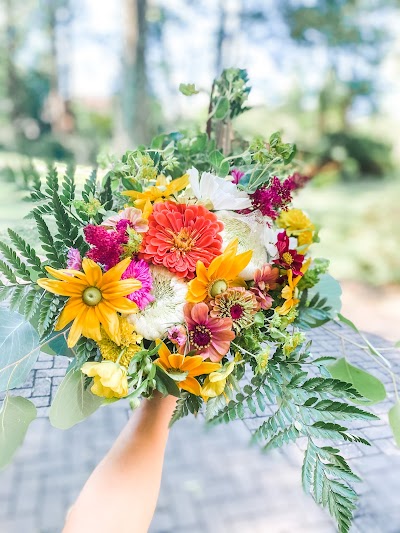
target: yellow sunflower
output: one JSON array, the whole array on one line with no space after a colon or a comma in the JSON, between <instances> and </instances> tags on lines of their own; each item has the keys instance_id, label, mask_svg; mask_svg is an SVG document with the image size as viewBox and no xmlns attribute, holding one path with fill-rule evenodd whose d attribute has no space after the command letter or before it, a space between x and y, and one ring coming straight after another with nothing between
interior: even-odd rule
<instances>
[{"instance_id":1,"label":"yellow sunflower","mask_svg":"<svg viewBox=\"0 0 400 533\"><path fill-rule=\"evenodd\" d=\"M167 200L176 193L186 187L189 182L189 177L186 173L182 177L175 179L168 183L164 175L161 175L157 178L156 185L148 188L143 192L131 190L124 191L123 194L134 199L134 204L137 208L141 209L146 219L151 213L152 207L152 203L162 202Z\"/></svg>"},{"instance_id":2,"label":"yellow sunflower","mask_svg":"<svg viewBox=\"0 0 400 533\"><path fill-rule=\"evenodd\" d=\"M82 264L83 272L70 269L57 270L50 267L46 267L47 272L56 279L42 278L37 281L39 286L52 293L70 297L58 319L55 330L61 330L73 320L68 339L67 345L72 348L77 342L80 336L83 335L96 341L100 341L102 337L100 328L101 324L108 335L117 345L121 343L120 325L117 313L131 314L137 311L137 304L124 297L141 288L141 282L133 278L122 280L120 279L130 263L130 258L125 259L103 274L100 266L88 258L84 258Z\"/></svg>"},{"instance_id":3,"label":"yellow sunflower","mask_svg":"<svg viewBox=\"0 0 400 533\"><path fill-rule=\"evenodd\" d=\"M202 302L208 298L214 298L219 294L225 292L228 287L235 286L245 286L244 280L238 276L250 262L252 255L252 251L250 250L237 255L238 240L234 239L227 247L223 253L212 260L208 268L200 261L197 262L196 269L196 278L189 282L188 287L187 301L195 303Z\"/></svg>"},{"instance_id":4,"label":"yellow sunflower","mask_svg":"<svg viewBox=\"0 0 400 533\"><path fill-rule=\"evenodd\" d=\"M178 387L198 396L201 396L201 388L200 384L195 377L213 372L219 370L222 366L218 363L204 362L202 356L186 356L179 354L172 354L166 345L158 339L157 344L161 344L158 354L159 358L154 363L158 365L171 376L174 378Z\"/></svg>"}]
</instances>

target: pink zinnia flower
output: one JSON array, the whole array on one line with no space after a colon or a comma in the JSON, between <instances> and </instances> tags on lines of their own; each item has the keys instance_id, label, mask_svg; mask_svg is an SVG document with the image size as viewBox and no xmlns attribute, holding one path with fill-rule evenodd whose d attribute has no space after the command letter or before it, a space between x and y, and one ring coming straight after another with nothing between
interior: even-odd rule
<instances>
[{"instance_id":1,"label":"pink zinnia flower","mask_svg":"<svg viewBox=\"0 0 400 533\"><path fill-rule=\"evenodd\" d=\"M269 264L265 264L261 269L256 269L254 276L254 286L252 286L250 290L255 294L256 298L260 305L262 309L268 310L272 305L273 301L272 297L268 293L269 291L276 289L278 285L277 281L279 277L279 269Z\"/></svg>"},{"instance_id":2,"label":"pink zinnia flower","mask_svg":"<svg viewBox=\"0 0 400 533\"><path fill-rule=\"evenodd\" d=\"M209 308L204 302L195 304L186 304L184 308L184 314L187 325L188 331L189 346L190 350L196 350L205 359L209 358L213 362L219 362L229 350L231 341L235 338L235 334L232 330L233 323L231 318L214 318L209 315Z\"/></svg>"},{"instance_id":3,"label":"pink zinnia flower","mask_svg":"<svg viewBox=\"0 0 400 533\"><path fill-rule=\"evenodd\" d=\"M245 174L244 172L238 169L234 169L231 171L232 181L233 183L237 185Z\"/></svg>"},{"instance_id":4,"label":"pink zinnia flower","mask_svg":"<svg viewBox=\"0 0 400 533\"><path fill-rule=\"evenodd\" d=\"M108 226L106 227L116 228L119 221L126 219L130 223L129 226L139 233L145 233L148 229L148 222L143 217L142 211L134 207L129 207L119 212L119 213L108 218L102 222L102 226Z\"/></svg>"},{"instance_id":5,"label":"pink zinnia flower","mask_svg":"<svg viewBox=\"0 0 400 533\"><path fill-rule=\"evenodd\" d=\"M168 337L170 341L177 345L181 347L181 346L185 345L186 341L187 341L187 337L185 328L181 325L176 325L178 326L174 326L168 330Z\"/></svg>"},{"instance_id":6,"label":"pink zinnia flower","mask_svg":"<svg viewBox=\"0 0 400 533\"><path fill-rule=\"evenodd\" d=\"M68 250L67 257L67 269L80 270L81 268L82 263L82 259L79 250L75 248L71 248Z\"/></svg>"},{"instance_id":7,"label":"pink zinnia flower","mask_svg":"<svg viewBox=\"0 0 400 533\"><path fill-rule=\"evenodd\" d=\"M197 261L202 261L207 268L213 259L221 254L222 240L220 233L224 227L217 217L202 205L194 205L178 204L169 201L154 204L153 211L149 219L149 229L144 238L140 255L146 260L156 265L162 265L179 277L194 278L195 274Z\"/></svg>"},{"instance_id":8,"label":"pink zinnia flower","mask_svg":"<svg viewBox=\"0 0 400 533\"><path fill-rule=\"evenodd\" d=\"M142 311L147 305L155 300L155 298L151 293L153 286L153 284L149 266L144 260L132 260L128 267L122 275L120 279L125 279L134 278L140 281L142 285L140 289L128 295L127 298L135 302Z\"/></svg>"},{"instance_id":9,"label":"pink zinnia flower","mask_svg":"<svg viewBox=\"0 0 400 533\"><path fill-rule=\"evenodd\" d=\"M272 261L277 265L278 265L287 270L292 270L295 276L302 276L303 274L301 271L302 264L304 260L304 255L298 254L297 250L293 249L289 249L289 238L286 233L286 230L278 234L278 240L276 246L279 254L279 258Z\"/></svg>"}]
</instances>

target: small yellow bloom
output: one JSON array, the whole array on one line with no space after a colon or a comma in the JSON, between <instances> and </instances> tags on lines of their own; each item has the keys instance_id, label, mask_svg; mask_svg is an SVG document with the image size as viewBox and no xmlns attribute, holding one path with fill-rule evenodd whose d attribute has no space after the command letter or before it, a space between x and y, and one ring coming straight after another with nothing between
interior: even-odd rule
<instances>
[{"instance_id":1,"label":"small yellow bloom","mask_svg":"<svg viewBox=\"0 0 400 533\"><path fill-rule=\"evenodd\" d=\"M131 190L124 191L123 194L132 198L133 198L135 207L137 207L142 210L144 219L147 219L151 213L152 209L152 204L165 201L167 200L176 193L185 188L189 182L189 177L186 173L182 177L175 179L168 183L164 175L160 175L157 180L156 185L148 188L142 192Z\"/></svg>"},{"instance_id":2,"label":"small yellow bloom","mask_svg":"<svg viewBox=\"0 0 400 533\"><path fill-rule=\"evenodd\" d=\"M312 242L315 227L307 216L299 209L290 209L290 210L282 212L278 219L278 226L285 229L288 235L297 237L299 247L310 245Z\"/></svg>"},{"instance_id":3,"label":"small yellow bloom","mask_svg":"<svg viewBox=\"0 0 400 533\"><path fill-rule=\"evenodd\" d=\"M201 389L201 395L206 402L210 398L215 397L220 395L224 392L228 376L233 372L235 366L235 362L233 361L223 366L220 370L210 373L205 380Z\"/></svg>"},{"instance_id":4,"label":"small yellow bloom","mask_svg":"<svg viewBox=\"0 0 400 533\"><path fill-rule=\"evenodd\" d=\"M296 287L302 277L300 275L294 278L292 270L287 271L288 280L288 284L282 289L281 296L286 300L282 306L276 308L276 312L280 315L287 315L291 309L295 307L300 301L297 297L297 291ZM301 271L303 274L306 272L311 261L309 258L302 266Z\"/></svg>"},{"instance_id":5,"label":"small yellow bloom","mask_svg":"<svg viewBox=\"0 0 400 533\"><path fill-rule=\"evenodd\" d=\"M235 286L244 286L246 285L243 279L238 277L251 260L252 255L252 251L250 250L237 255L238 240L234 239L227 247L223 253L212 260L207 269L202 261L198 261L196 267L196 277L188 283L188 293L186 298L189 302L196 303L202 302L208 298L214 298L219 294L225 292L228 287Z\"/></svg>"},{"instance_id":6,"label":"small yellow bloom","mask_svg":"<svg viewBox=\"0 0 400 533\"><path fill-rule=\"evenodd\" d=\"M82 366L81 371L88 376L93 377L94 382L91 388L92 393L98 396L110 399L111 398L122 398L128 396L127 369L111 361L103 361L101 362L87 362Z\"/></svg>"},{"instance_id":7,"label":"small yellow bloom","mask_svg":"<svg viewBox=\"0 0 400 533\"><path fill-rule=\"evenodd\" d=\"M134 330L134 326L125 318L119 316L121 340L120 345L118 345L109 337L105 331L102 331L102 340L97 343L101 354L104 359L115 362L119 362L123 367L128 367L131 360L138 351L140 351L140 344L143 338L142 336L137 334Z\"/></svg>"}]
</instances>

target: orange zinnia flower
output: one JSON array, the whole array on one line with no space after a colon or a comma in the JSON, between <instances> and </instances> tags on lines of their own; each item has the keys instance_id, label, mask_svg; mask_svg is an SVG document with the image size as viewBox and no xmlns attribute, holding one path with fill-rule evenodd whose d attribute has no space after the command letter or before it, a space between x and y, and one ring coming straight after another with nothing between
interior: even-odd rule
<instances>
[{"instance_id":1,"label":"orange zinnia flower","mask_svg":"<svg viewBox=\"0 0 400 533\"><path fill-rule=\"evenodd\" d=\"M252 255L252 251L250 250L237 255L238 240L236 239L228 245L223 254L213 259L207 269L202 261L198 261L196 267L196 273L197 277L190 282L187 297L188 302L198 303L210 298L214 298L219 294L225 292L228 287L235 286L245 286L244 280L238 276L251 260Z\"/></svg>"},{"instance_id":2,"label":"orange zinnia flower","mask_svg":"<svg viewBox=\"0 0 400 533\"><path fill-rule=\"evenodd\" d=\"M179 354L172 354L166 345L158 339L157 344L161 344L159 351L159 357L154 363L158 365L171 376L176 378L175 380L178 387L191 393L198 396L201 394L201 387L199 383L195 378L197 376L208 374L221 368L221 365L217 363L204 362L202 356L186 356Z\"/></svg>"},{"instance_id":3,"label":"orange zinnia flower","mask_svg":"<svg viewBox=\"0 0 400 533\"><path fill-rule=\"evenodd\" d=\"M201 205L193 205L177 204L172 202L156 203L153 212L149 219L149 229L144 238L142 245L141 256L146 260L158 265L162 265L180 277L193 278L197 261L201 261L208 266L215 257L221 253L222 239L220 234L224 225L218 221L217 216Z\"/></svg>"},{"instance_id":4,"label":"orange zinnia flower","mask_svg":"<svg viewBox=\"0 0 400 533\"><path fill-rule=\"evenodd\" d=\"M130 263L130 258L123 260L104 274L98 264L88 258L84 258L82 264L84 272L70 269L57 270L50 267L45 268L55 279L43 278L36 280L39 286L52 293L70 297L58 319L55 330L61 330L73 320L73 323L68 338L68 346L73 348L81 335L97 341L101 340L100 324L102 325L106 333L116 344L120 344L120 326L117 312L129 314L137 311L137 304L124 297L141 288L141 282L133 278L122 280L120 279Z\"/></svg>"}]
</instances>

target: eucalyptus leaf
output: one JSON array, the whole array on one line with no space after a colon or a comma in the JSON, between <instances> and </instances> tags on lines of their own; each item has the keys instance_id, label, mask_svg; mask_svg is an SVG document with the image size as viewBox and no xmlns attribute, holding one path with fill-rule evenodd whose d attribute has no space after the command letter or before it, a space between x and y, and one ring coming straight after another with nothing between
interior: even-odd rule
<instances>
[{"instance_id":1,"label":"eucalyptus leaf","mask_svg":"<svg viewBox=\"0 0 400 533\"><path fill-rule=\"evenodd\" d=\"M191 96L199 93L200 92L196 89L195 84L187 84L181 83L179 86L179 90L183 95L187 96Z\"/></svg>"},{"instance_id":2,"label":"eucalyptus leaf","mask_svg":"<svg viewBox=\"0 0 400 533\"><path fill-rule=\"evenodd\" d=\"M333 378L352 384L357 391L367 399L364 401L352 400L356 403L361 403L370 405L384 400L386 396L386 391L382 382L374 376L363 370L351 364L344 357L339 359L333 364L326 366Z\"/></svg>"},{"instance_id":3,"label":"eucalyptus leaf","mask_svg":"<svg viewBox=\"0 0 400 533\"><path fill-rule=\"evenodd\" d=\"M18 447L22 444L29 426L31 422L35 419L37 413L36 408L32 402L20 396L6 396L0 414L0 468L4 468L11 460Z\"/></svg>"},{"instance_id":4,"label":"eucalyptus leaf","mask_svg":"<svg viewBox=\"0 0 400 533\"><path fill-rule=\"evenodd\" d=\"M332 318L335 318L340 311L342 306L341 299L342 290L340 285L338 281L329 274L324 274L320 277L320 281L313 287L309 289L308 294L310 300L319 293L322 296L327 299L326 303L331 309L329 313Z\"/></svg>"},{"instance_id":5,"label":"eucalyptus leaf","mask_svg":"<svg viewBox=\"0 0 400 533\"><path fill-rule=\"evenodd\" d=\"M400 447L400 400L397 401L392 407L389 411L388 414L389 423L393 433L395 441L397 446Z\"/></svg>"},{"instance_id":6,"label":"eucalyptus leaf","mask_svg":"<svg viewBox=\"0 0 400 533\"><path fill-rule=\"evenodd\" d=\"M37 332L29 322L25 320L23 316L18 313L9 311L8 309L0 308L0 391L11 389L23 384L36 361L39 354L39 338Z\"/></svg>"},{"instance_id":7,"label":"eucalyptus leaf","mask_svg":"<svg viewBox=\"0 0 400 533\"><path fill-rule=\"evenodd\" d=\"M52 425L59 429L67 429L75 425L94 413L103 402L103 398L94 395L89 389L85 389L85 377L80 370L71 370L66 375L58 389L50 409L49 417Z\"/></svg>"}]
</instances>

